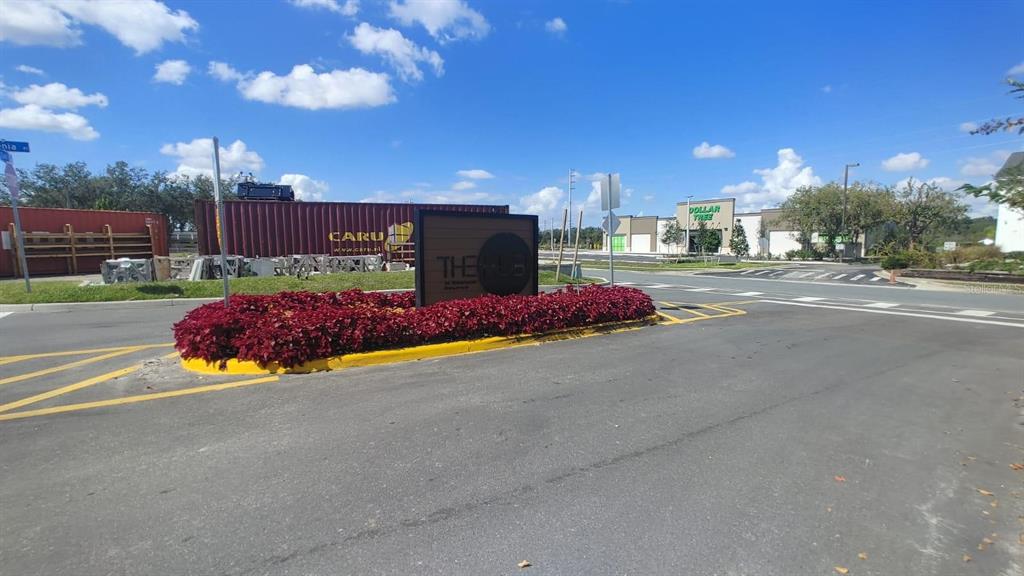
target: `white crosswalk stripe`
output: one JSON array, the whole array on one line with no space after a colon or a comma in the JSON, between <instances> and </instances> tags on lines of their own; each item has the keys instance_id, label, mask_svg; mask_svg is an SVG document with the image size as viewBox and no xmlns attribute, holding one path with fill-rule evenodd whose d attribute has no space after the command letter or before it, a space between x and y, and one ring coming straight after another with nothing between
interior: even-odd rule
<instances>
[{"instance_id":1,"label":"white crosswalk stripe","mask_svg":"<svg viewBox=\"0 0 1024 576\"><path fill-rule=\"evenodd\" d=\"M751 291L753 292L745 292L735 294L738 296L758 296L764 294L761 292L757 292Z\"/></svg>"},{"instance_id":2,"label":"white crosswalk stripe","mask_svg":"<svg viewBox=\"0 0 1024 576\"><path fill-rule=\"evenodd\" d=\"M815 277L815 279L820 279L829 277L831 275L830 271Z\"/></svg>"},{"instance_id":3,"label":"white crosswalk stripe","mask_svg":"<svg viewBox=\"0 0 1024 576\"><path fill-rule=\"evenodd\" d=\"M762 275L770 272L770 270L760 270L762 271L758 271L755 275Z\"/></svg>"},{"instance_id":4,"label":"white crosswalk stripe","mask_svg":"<svg viewBox=\"0 0 1024 576\"><path fill-rule=\"evenodd\" d=\"M837 280L838 280L848 275L846 274L839 274L832 279Z\"/></svg>"},{"instance_id":5,"label":"white crosswalk stripe","mask_svg":"<svg viewBox=\"0 0 1024 576\"><path fill-rule=\"evenodd\" d=\"M877 277L877 276L873 278L872 277L871 282L876 282L882 279L881 277Z\"/></svg>"},{"instance_id":6,"label":"white crosswalk stripe","mask_svg":"<svg viewBox=\"0 0 1024 576\"><path fill-rule=\"evenodd\" d=\"M741 271L741 275L745 275L754 272L754 270L750 269L747 270L742 272Z\"/></svg>"},{"instance_id":7,"label":"white crosswalk stripe","mask_svg":"<svg viewBox=\"0 0 1024 576\"><path fill-rule=\"evenodd\" d=\"M620 282L622 281L618 282L619 285L630 286L632 286L636 284L633 282Z\"/></svg>"},{"instance_id":8,"label":"white crosswalk stripe","mask_svg":"<svg viewBox=\"0 0 1024 576\"><path fill-rule=\"evenodd\" d=\"M826 298L820 297L799 297L801 298L797 298L793 299L793 301L800 302L814 302L823 300Z\"/></svg>"},{"instance_id":9,"label":"white crosswalk stripe","mask_svg":"<svg viewBox=\"0 0 1024 576\"><path fill-rule=\"evenodd\" d=\"M890 308L894 308L900 305L896 303L882 302L875 302L866 305L866 307L875 308L884 308L882 309Z\"/></svg>"},{"instance_id":10,"label":"white crosswalk stripe","mask_svg":"<svg viewBox=\"0 0 1024 576\"><path fill-rule=\"evenodd\" d=\"M984 317L994 315L995 313L991 311L979 310L973 310L970 309L966 310L962 310L955 313L958 315L978 317Z\"/></svg>"},{"instance_id":11,"label":"white crosswalk stripe","mask_svg":"<svg viewBox=\"0 0 1024 576\"><path fill-rule=\"evenodd\" d=\"M865 276L864 274L859 274L850 279L852 280L850 281L856 281Z\"/></svg>"}]
</instances>

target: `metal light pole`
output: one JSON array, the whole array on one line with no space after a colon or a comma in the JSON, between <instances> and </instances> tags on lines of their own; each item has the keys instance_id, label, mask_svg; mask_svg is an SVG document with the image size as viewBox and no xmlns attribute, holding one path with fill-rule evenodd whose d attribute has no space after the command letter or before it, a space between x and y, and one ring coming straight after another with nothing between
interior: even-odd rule
<instances>
[{"instance_id":1,"label":"metal light pole","mask_svg":"<svg viewBox=\"0 0 1024 576\"><path fill-rule=\"evenodd\" d=\"M570 168L569 171L568 198L568 227L570 238L571 240L572 232L572 198L574 190L574 170Z\"/></svg>"},{"instance_id":2,"label":"metal light pole","mask_svg":"<svg viewBox=\"0 0 1024 576\"><path fill-rule=\"evenodd\" d=\"M685 236L685 247L687 256L689 256L690 248L690 225L691 227L690 218L690 206L693 195L687 195L687 208L686 215L687 213Z\"/></svg>"},{"instance_id":3,"label":"metal light pole","mask_svg":"<svg viewBox=\"0 0 1024 576\"><path fill-rule=\"evenodd\" d=\"M225 308L229 307L229 275L226 260L226 245L227 239L226 234L225 209L220 189L220 172L219 149L219 141L217 137L213 137L212 141L213 147L212 161L213 163L213 182L215 201L217 213L217 220L220 249L220 262L223 281L223 296Z\"/></svg>"},{"instance_id":4,"label":"metal light pole","mask_svg":"<svg viewBox=\"0 0 1024 576\"><path fill-rule=\"evenodd\" d=\"M840 262L841 264L843 261L843 257L846 251L846 245L849 239L846 227L847 205L848 175L850 167L859 167L860 163L852 163L844 165L843 201L841 231L844 240L843 245L843 249L839 256Z\"/></svg>"}]
</instances>

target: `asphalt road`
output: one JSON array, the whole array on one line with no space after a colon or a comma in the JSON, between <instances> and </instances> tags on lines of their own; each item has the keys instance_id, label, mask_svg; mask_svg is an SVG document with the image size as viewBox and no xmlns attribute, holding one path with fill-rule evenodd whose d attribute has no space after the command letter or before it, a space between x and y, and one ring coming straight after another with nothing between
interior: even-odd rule
<instances>
[{"instance_id":1,"label":"asphalt road","mask_svg":"<svg viewBox=\"0 0 1024 576\"><path fill-rule=\"evenodd\" d=\"M1009 467L1024 460L1024 297L713 277L616 273L616 279L647 287L666 315L688 322L525 348L297 377L235 389L0 421L0 575L164 574L560 574L829 575L842 566L852 575L1016 575L1024 572L1024 472ZM111 309L50 314L18 313L0 319L0 355L164 342L183 307L142 310ZM135 380L127 377L38 402L39 407L139 392L132 387L172 388L212 382L176 372L172 362L156 363ZM5 383L20 363L0 365L0 401L84 377L167 351L159 348L28 380ZM722 303L745 314L715 316L708 304Z\"/></svg>"}]
</instances>

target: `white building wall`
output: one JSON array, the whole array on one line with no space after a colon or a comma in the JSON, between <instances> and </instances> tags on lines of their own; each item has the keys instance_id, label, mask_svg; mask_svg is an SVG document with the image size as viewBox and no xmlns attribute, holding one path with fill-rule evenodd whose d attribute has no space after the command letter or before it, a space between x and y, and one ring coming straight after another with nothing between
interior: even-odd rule
<instances>
[{"instance_id":1,"label":"white building wall","mask_svg":"<svg viewBox=\"0 0 1024 576\"><path fill-rule=\"evenodd\" d=\"M746 236L751 256L759 256L758 232L761 221L761 214L749 214L747 215L737 215L736 218L742 226ZM727 245L729 238L723 239Z\"/></svg>"},{"instance_id":2,"label":"white building wall","mask_svg":"<svg viewBox=\"0 0 1024 576\"><path fill-rule=\"evenodd\" d=\"M795 231L769 231L769 251L771 256L776 257L784 257L786 253L791 250L799 250L801 246L797 239L799 233Z\"/></svg>"},{"instance_id":3,"label":"white building wall","mask_svg":"<svg viewBox=\"0 0 1024 576\"><path fill-rule=\"evenodd\" d=\"M631 234L629 244L631 252L636 253L651 253L650 247L651 245L651 241L650 234Z\"/></svg>"},{"instance_id":4,"label":"white building wall","mask_svg":"<svg viewBox=\"0 0 1024 576\"><path fill-rule=\"evenodd\" d=\"M1000 204L998 209L997 218L995 243L1003 252L1024 251L1024 213L1015 210L1004 204Z\"/></svg>"}]
</instances>

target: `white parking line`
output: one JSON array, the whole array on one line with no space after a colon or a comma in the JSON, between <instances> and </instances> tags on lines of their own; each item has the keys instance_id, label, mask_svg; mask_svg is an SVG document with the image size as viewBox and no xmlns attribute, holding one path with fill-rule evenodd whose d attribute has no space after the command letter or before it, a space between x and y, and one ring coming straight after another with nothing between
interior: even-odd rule
<instances>
[{"instance_id":1,"label":"white parking line","mask_svg":"<svg viewBox=\"0 0 1024 576\"><path fill-rule=\"evenodd\" d=\"M900 305L896 303L882 302L873 302L873 303L865 305L866 307L877 308L884 308L882 309L890 308L894 308Z\"/></svg>"},{"instance_id":2,"label":"white parking line","mask_svg":"<svg viewBox=\"0 0 1024 576\"><path fill-rule=\"evenodd\" d=\"M846 274L839 274L832 279L837 280L838 280L848 275Z\"/></svg>"},{"instance_id":3,"label":"white parking line","mask_svg":"<svg viewBox=\"0 0 1024 576\"><path fill-rule=\"evenodd\" d=\"M754 272L754 270L751 269L741 272L741 275L745 275Z\"/></svg>"},{"instance_id":4,"label":"white parking line","mask_svg":"<svg viewBox=\"0 0 1024 576\"><path fill-rule=\"evenodd\" d=\"M770 270L763 270L756 272L755 276L756 275L762 275L770 272Z\"/></svg>"},{"instance_id":5,"label":"white parking line","mask_svg":"<svg viewBox=\"0 0 1024 576\"><path fill-rule=\"evenodd\" d=\"M764 293L751 291L752 292L747 292L737 293L736 296L758 296L763 294Z\"/></svg>"},{"instance_id":6,"label":"white parking line","mask_svg":"<svg viewBox=\"0 0 1024 576\"><path fill-rule=\"evenodd\" d=\"M618 282L619 285L622 285L631 286L636 284L633 282L620 282L622 281Z\"/></svg>"},{"instance_id":7,"label":"white parking line","mask_svg":"<svg viewBox=\"0 0 1024 576\"><path fill-rule=\"evenodd\" d=\"M664 284L655 284L653 285L649 285L648 288L658 289L662 289L674 287L672 285Z\"/></svg>"},{"instance_id":8,"label":"white parking line","mask_svg":"<svg viewBox=\"0 0 1024 576\"><path fill-rule=\"evenodd\" d=\"M765 299L759 302L786 305L858 312L924 318L951 321L993 325L1020 328L1024 328L1024 323L1010 322L978 318L958 317L954 315L942 315L922 313L916 313L893 310L870 309L865 307L854 307L822 304L800 303L792 301Z\"/></svg>"},{"instance_id":9,"label":"white parking line","mask_svg":"<svg viewBox=\"0 0 1024 576\"><path fill-rule=\"evenodd\" d=\"M859 274L850 279L853 281L856 281L862 278L866 276L863 274Z\"/></svg>"},{"instance_id":10,"label":"white parking line","mask_svg":"<svg viewBox=\"0 0 1024 576\"><path fill-rule=\"evenodd\" d=\"M0 313L0 319L1 319L14 313L10 312L2 312L4 313Z\"/></svg>"},{"instance_id":11,"label":"white parking line","mask_svg":"<svg viewBox=\"0 0 1024 576\"><path fill-rule=\"evenodd\" d=\"M687 288L686 291L695 292L705 292L713 290L712 288Z\"/></svg>"},{"instance_id":12,"label":"white parking line","mask_svg":"<svg viewBox=\"0 0 1024 576\"><path fill-rule=\"evenodd\" d=\"M995 314L995 313L991 311L979 310L973 310L970 309L966 310L962 310L955 313L959 315L977 317L982 317L991 316Z\"/></svg>"},{"instance_id":13,"label":"white parking line","mask_svg":"<svg viewBox=\"0 0 1024 576\"><path fill-rule=\"evenodd\" d=\"M826 298L820 297L802 297L798 298L794 298L793 301L800 302L814 302L823 300Z\"/></svg>"},{"instance_id":14,"label":"white parking line","mask_svg":"<svg viewBox=\"0 0 1024 576\"><path fill-rule=\"evenodd\" d=\"M872 277L871 282L876 282L882 279L882 278L877 276L873 278Z\"/></svg>"}]
</instances>

